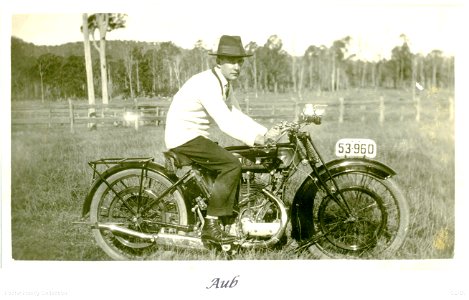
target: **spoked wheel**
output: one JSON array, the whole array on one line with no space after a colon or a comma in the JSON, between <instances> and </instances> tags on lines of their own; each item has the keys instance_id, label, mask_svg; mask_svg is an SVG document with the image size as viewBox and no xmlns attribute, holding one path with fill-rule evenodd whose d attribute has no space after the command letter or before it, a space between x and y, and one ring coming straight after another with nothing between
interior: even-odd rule
<instances>
[{"instance_id":1,"label":"spoked wheel","mask_svg":"<svg viewBox=\"0 0 469 300\"><path fill-rule=\"evenodd\" d=\"M142 168L118 170L106 178L107 184L103 181L97 189L93 197L90 209L90 221L94 224L116 225L124 230L92 229L95 239L100 247L112 258L118 260L139 260L150 259L158 249L157 245L149 239L127 234L125 230L141 232L149 235L158 233L162 228L161 224L187 225L188 218L185 203L180 193L176 190L160 199L155 201L172 183L162 175L151 170L145 170L142 177ZM165 229L167 233L177 233L177 229ZM147 209L143 210L150 202L155 202Z\"/></svg>"},{"instance_id":2,"label":"spoked wheel","mask_svg":"<svg viewBox=\"0 0 469 300\"><path fill-rule=\"evenodd\" d=\"M332 192L332 196L327 194L323 191L318 191L313 209L313 215L316 235L320 237L314 245L310 247L310 251L317 254L318 251L331 258L361 258L366 259L391 257L405 241L409 220L409 210L406 200L392 179L380 179L370 174L359 172L339 174L334 178L339 188L338 190L330 179L327 183Z\"/></svg>"}]
</instances>

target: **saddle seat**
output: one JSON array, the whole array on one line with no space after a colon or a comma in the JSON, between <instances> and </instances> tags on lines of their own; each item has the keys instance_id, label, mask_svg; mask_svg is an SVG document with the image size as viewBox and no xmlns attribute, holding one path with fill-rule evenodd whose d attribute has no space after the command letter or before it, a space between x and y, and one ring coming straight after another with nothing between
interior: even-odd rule
<instances>
[{"instance_id":1,"label":"saddle seat","mask_svg":"<svg viewBox=\"0 0 469 300\"><path fill-rule=\"evenodd\" d=\"M193 162L190 158L185 155L181 154L179 154L171 150L167 150L169 151L163 152L163 154L165 158L165 166L168 172L175 174L176 170L181 168L185 166L190 166L194 163Z\"/></svg>"}]
</instances>

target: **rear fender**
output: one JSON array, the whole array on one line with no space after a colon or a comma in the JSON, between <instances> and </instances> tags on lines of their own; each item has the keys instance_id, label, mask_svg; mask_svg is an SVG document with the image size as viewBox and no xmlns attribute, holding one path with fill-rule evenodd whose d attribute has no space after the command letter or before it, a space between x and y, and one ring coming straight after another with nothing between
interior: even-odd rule
<instances>
[{"instance_id":1,"label":"rear fender","mask_svg":"<svg viewBox=\"0 0 469 300\"><path fill-rule=\"evenodd\" d=\"M296 192L293 200L291 209L292 231L292 237L298 240L306 240L314 234L313 213L313 205L317 190L317 186L314 182L316 175L312 172L303 182ZM396 172L388 166L377 161L360 158L345 158L331 161L318 168L318 173L322 180L327 180L330 176L336 176L340 174L352 172L362 172L370 174L384 180L397 174Z\"/></svg>"},{"instance_id":2,"label":"rear fender","mask_svg":"<svg viewBox=\"0 0 469 300\"><path fill-rule=\"evenodd\" d=\"M105 171L99 176L94 180L89 189L83 205L82 212L82 218L85 218L88 213L89 213L92 200L95 193L99 186L110 176L118 172L128 169L136 168L139 169L143 168L146 163L146 168L155 172L166 178L172 182L175 182L179 179L174 175L169 175L166 171L164 167L160 165L153 162L148 163L134 162L123 162L111 167ZM190 206L188 206L186 202L186 209ZM184 196L185 202L186 200Z\"/></svg>"}]
</instances>

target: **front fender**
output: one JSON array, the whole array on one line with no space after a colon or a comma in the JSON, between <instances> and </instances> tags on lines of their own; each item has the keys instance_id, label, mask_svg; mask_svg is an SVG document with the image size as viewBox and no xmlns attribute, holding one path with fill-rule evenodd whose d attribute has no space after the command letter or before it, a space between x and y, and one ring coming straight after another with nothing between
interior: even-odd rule
<instances>
[{"instance_id":1,"label":"front fender","mask_svg":"<svg viewBox=\"0 0 469 300\"><path fill-rule=\"evenodd\" d=\"M82 218L85 218L88 213L89 213L92 200L96 191L101 184L110 176L116 173L127 169L136 168L143 168L145 164L140 162L122 162L111 167L105 171L99 176L94 180L89 189L83 205L82 212ZM177 181L177 177L174 175L168 175L164 167L154 162L146 163L146 167L150 170L154 171L165 177L169 180L173 182Z\"/></svg>"},{"instance_id":2,"label":"front fender","mask_svg":"<svg viewBox=\"0 0 469 300\"><path fill-rule=\"evenodd\" d=\"M328 176L326 169L332 174L330 175L335 175L343 173L361 171L372 174L376 176L381 179L385 179L392 176L396 175L396 173L393 169L386 165L378 161L361 158L345 158L341 159L337 159L329 162L322 166L318 169L319 173L322 177L322 179L326 179L324 177Z\"/></svg>"},{"instance_id":3,"label":"front fender","mask_svg":"<svg viewBox=\"0 0 469 300\"><path fill-rule=\"evenodd\" d=\"M317 191L317 187L314 181L316 175L312 172L302 183L296 192L293 200L291 209L292 231L292 237L298 240L306 240L314 234L314 226L312 222L313 218L313 208L314 200ZM377 161L361 158L344 158L331 161L323 165L318 168L318 173L322 180L327 180L331 176L336 176L340 174L351 172L362 172L370 174L384 180L397 174L396 172L388 166Z\"/></svg>"}]
</instances>

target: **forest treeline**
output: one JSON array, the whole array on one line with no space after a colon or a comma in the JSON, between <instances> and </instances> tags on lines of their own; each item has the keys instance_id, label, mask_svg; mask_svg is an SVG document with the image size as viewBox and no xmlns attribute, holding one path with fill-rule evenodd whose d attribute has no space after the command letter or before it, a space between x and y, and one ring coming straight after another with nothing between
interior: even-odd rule
<instances>
[{"instance_id":1,"label":"forest treeline","mask_svg":"<svg viewBox=\"0 0 469 300\"><path fill-rule=\"evenodd\" d=\"M442 50L435 50L425 55L412 53L406 40L392 49L390 58L377 61L366 61L358 59L347 48L350 41L350 36L333 42L330 47L310 45L305 51L303 56L292 56L284 50L281 38L273 34L262 46L250 41L246 46L246 50L255 55L245 60L242 75L237 83L238 88L246 91L284 93L308 91L335 91L353 88L414 88L416 83L425 87L442 88L454 88L454 57L443 56ZM192 49L184 49L171 42L106 41L107 82L110 99L132 99L138 97L172 96L186 80L193 75L214 65L214 58L208 54L209 50L203 47L203 41L198 41ZM53 46L37 46L15 37L11 38L11 89L12 101L38 99L50 101L72 98L87 100L87 86L83 43L79 42ZM98 53L95 49L92 53L93 76L94 88L98 94L101 90L100 65Z\"/></svg>"}]
</instances>

